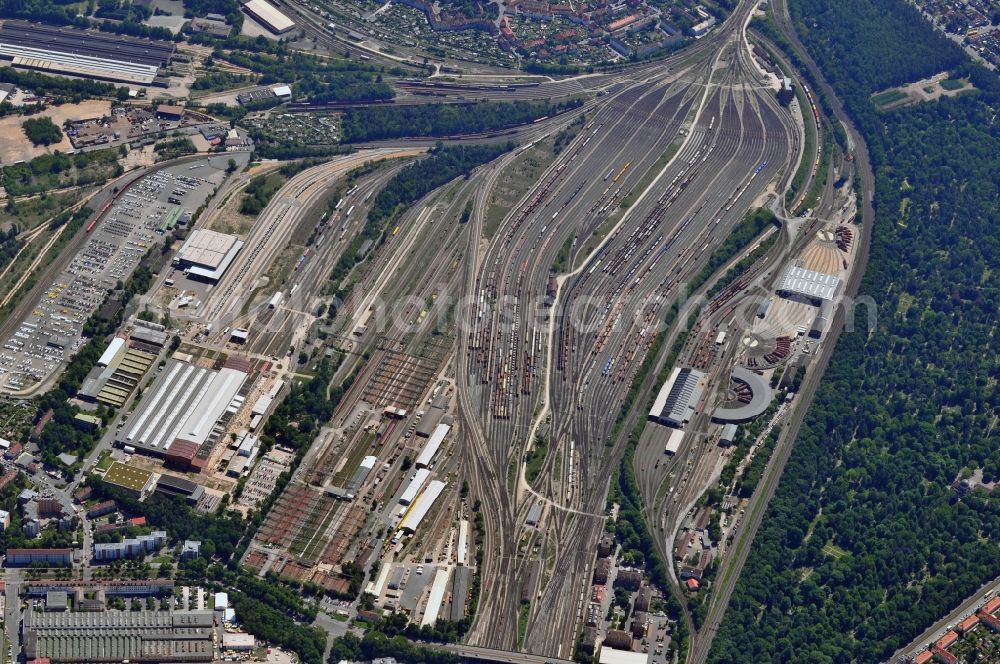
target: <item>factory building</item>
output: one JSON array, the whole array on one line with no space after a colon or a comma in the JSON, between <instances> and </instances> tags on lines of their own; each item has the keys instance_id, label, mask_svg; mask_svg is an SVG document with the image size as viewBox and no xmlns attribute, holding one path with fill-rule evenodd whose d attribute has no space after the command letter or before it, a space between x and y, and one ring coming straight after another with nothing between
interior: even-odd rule
<instances>
[{"instance_id":1,"label":"factory building","mask_svg":"<svg viewBox=\"0 0 1000 664\"><path fill-rule=\"evenodd\" d=\"M99 360L98 365L87 375L78 393L78 397L85 401L101 403L116 408L121 408L128 400L142 378L156 360L156 355L145 351L127 347L122 339L115 337Z\"/></svg>"},{"instance_id":2,"label":"factory building","mask_svg":"<svg viewBox=\"0 0 1000 664\"><path fill-rule=\"evenodd\" d=\"M5 20L0 28L0 58L11 62L14 67L52 73L141 85L158 85L166 88L166 81L160 77L161 68L167 65L174 52L172 43L90 31L67 27L57 27L15 20Z\"/></svg>"},{"instance_id":3,"label":"factory building","mask_svg":"<svg viewBox=\"0 0 1000 664\"><path fill-rule=\"evenodd\" d=\"M649 413L648 419L661 424L678 428L682 427L690 420L701 397L705 387L706 375L700 371L694 369L676 367L659 392Z\"/></svg>"},{"instance_id":4,"label":"factory building","mask_svg":"<svg viewBox=\"0 0 1000 664\"><path fill-rule=\"evenodd\" d=\"M776 291L782 297L818 306L825 300L834 300L839 290L841 281L838 277L807 269L793 264L784 273Z\"/></svg>"},{"instance_id":5,"label":"factory building","mask_svg":"<svg viewBox=\"0 0 1000 664\"><path fill-rule=\"evenodd\" d=\"M415 532L424 518L443 491L446 485L443 481L433 480L406 513L400 525L400 529L407 533L411 534Z\"/></svg>"},{"instance_id":6,"label":"factory building","mask_svg":"<svg viewBox=\"0 0 1000 664\"><path fill-rule=\"evenodd\" d=\"M227 367L217 371L174 360L170 360L125 428L119 431L117 442L148 454L163 457L181 467L201 467L208 453L225 430L225 422L237 411L242 402L241 392L247 383L248 375L244 371Z\"/></svg>"},{"instance_id":7,"label":"factory building","mask_svg":"<svg viewBox=\"0 0 1000 664\"><path fill-rule=\"evenodd\" d=\"M221 278L243 246L243 242L234 236L205 229L199 229L192 232L174 259L173 264L183 270L192 279L215 283Z\"/></svg>"},{"instance_id":8,"label":"factory building","mask_svg":"<svg viewBox=\"0 0 1000 664\"><path fill-rule=\"evenodd\" d=\"M275 7L265 0L250 0L244 4L242 8L244 12L256 21L276 35L280 35L285 33L292 29L295 25L293 21Z\"/></svg>"},{"instance_id":9,"label":"factory building","mask_svg":"<svg viewBox=\"0 0 1000 664\"><path fill-rule=\"evenodd\" d=\"M24 615L24 649L27 660L44 658L54 663L97 662L208 662L213 660L213 615L211 611L136 611L41 613L26 611Z\"/></svg>"}]
</instances>

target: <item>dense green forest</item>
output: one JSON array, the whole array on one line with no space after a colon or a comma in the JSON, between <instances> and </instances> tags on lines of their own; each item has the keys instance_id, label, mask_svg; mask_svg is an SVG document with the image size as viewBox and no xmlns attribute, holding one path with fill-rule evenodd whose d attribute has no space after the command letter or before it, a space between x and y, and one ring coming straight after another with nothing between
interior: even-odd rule
<instances>
[{"instance_id":1,"label":"dense green forest","mask_svg":"<svg viewBox=\"0 0 1000 664\"><path fill-rule=\"evenodd\" d=\"M899 0L792 0L796 28L867 140L876 174L876 220L870 260L860 293L877 301L877 326L871 330L861 323L843 333L801 431L737 585L709 661L717 662L879 662L1000 573L1000 512L997 499L981 487L961 496L949 485L981 468L985 482L1000 479L1000 451L994 426L998 404L996 320L1000 296L1000 191L1000 131L995 110L1000 102L996 76L968 64L959 49L933 31L912 7ZM981 91L886 113L878 113L868 99L873 92L958 67ZM824 554L826 544L838 546L846 555Z\"/></svg>"},{"instance_id":2,"label":"dense green forest","mask_svg":"<svg viewBox=\"0 0 1000 664\"><path fill-rule=\"evenodd\" d=\"M471 104L434 104L403 106L385 106L351 109L345 112L342 119L343 141L348 143L399 137L424 136L446 136L486 132L529 123L537 119L580 106L581 99L553 103L549 101L482 102Z\"/></svg>"}]
</instances>

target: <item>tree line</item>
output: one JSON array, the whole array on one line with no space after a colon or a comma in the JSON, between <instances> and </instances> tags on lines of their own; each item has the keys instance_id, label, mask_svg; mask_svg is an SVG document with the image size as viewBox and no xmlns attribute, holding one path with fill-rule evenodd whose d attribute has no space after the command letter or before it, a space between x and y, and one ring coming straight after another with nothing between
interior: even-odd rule
<instances>
[{"instance_id":1,"label":"tree line","mask_svg":"<svg viewBox=\"0 0 1000 664\"><path fill-rule=\"evenodd\" d=\"M343 141L348 143L401 137L424 136L447 136L488 132L529 123L541 118L579 107L582 102L579 98L554 103L548 100L503 102L482 102L471 104L435 104L379 106L350 109L345 112L342 118Z\"/></svg>"}]
</instances>

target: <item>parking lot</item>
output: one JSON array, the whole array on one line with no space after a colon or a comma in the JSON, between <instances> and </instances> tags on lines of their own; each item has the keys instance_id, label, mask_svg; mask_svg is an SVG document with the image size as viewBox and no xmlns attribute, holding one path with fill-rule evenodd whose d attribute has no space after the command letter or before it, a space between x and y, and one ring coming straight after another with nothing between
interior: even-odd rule
<instances>
[{"instance_id":1,"label":"parking lot","mask_svg":"<svg viewBox=\"0 0 1000 664\"><path fill-rule=\"evenodd\" d=\"M127 280L150 248L162 242L162 236L172 225L186 223L185 219L202 204L225 176L226 158L220 157L176 166L146 175L121 193L103 217L90 232L91 237L68 262L12 336L5 340L0 351L0 385L11 391L24 390L44 380L82 344L81 333L84 324L118 282Z\"/></svg>"}]
</instances>

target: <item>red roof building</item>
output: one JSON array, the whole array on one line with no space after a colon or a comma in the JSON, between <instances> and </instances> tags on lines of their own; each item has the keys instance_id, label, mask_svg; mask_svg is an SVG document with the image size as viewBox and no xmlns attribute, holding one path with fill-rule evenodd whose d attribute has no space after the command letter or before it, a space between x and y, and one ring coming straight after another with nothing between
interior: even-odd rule
<instances>
[{"instance_id":1,"label":"red roof building","mask_svg":"<svg viewBox=\"0 0 1000 664\"><path fill-rule=\"evenodd\" d=\"M935 642L935 646L942 649L947 649L957 641L959 636L953 629L945 634Z\"/></svg>"},{"instance_id":2,"label":"red roof building","mask_svg":"<svg viewBox=\"0 0 1000 664\"><path fill-rule=\"evenodd\" d=\"M981 607L981 611L985 613L991 614L995 613L1000 606L1000 596L995 597L987 602Z\"/></svg>"},{"instance_id":3,"label":"red roof building","mask_svg":"<svg viewBox=\"0 0 1000 664\"><path fill-rule=\"evenodd\" d=\"M686 587L688 591L692 592L696 592L700 589L700 584L698 580L694 578L690 578L685 581Z\"/></svg>"},{"instance_id":4,"label":"red roof building","mask_svg":"<svg viewBox=\"0 0 1000 664\"><path fill-rule=\"evenodd\" d=\"M925 650L918 654L913 660L914 664L925 664L930 661L933 657L933 653L929 650Z\"/></svg>"},{"instance_id":5,"label":"red roof building","mask_svg":"<svg viewBox=\"0 0 1000 664\"><path fill-rule=\"evenodd\" d=\"M959 661L957 657L949 652L935 645L930 649L935 659L944 664L955 664Z\"/></svg>"},{"instance_id":6,"label":"red roof building","mask_svg":"<svg viewBox=\"0 0 1000 664\"><path fill-rule=\"evenodd\" d=\"M135 526L145 526L147 522L145 516L141 516L137 517L134 517L129 520L130 525Z\"/></svg>"},{"instance_id":7,"label":"red roof building","mask_svg":"<svg viewBox=\"0 0 1000 664\"><path fill-rule=\"evenodd\" d=\"M978 617L983 624L995 632L1000 632L1000 620L999 620L991 614L980 611Z\"/></svg>"},{"instance_id":8,"label":"red roof building","mask_svg":"<svg viewBox=\"0 0 1000 664\"><path fill-rule=\"evenodd\" d=\"M962 634L966 634L978 625L980 620L977 615L974 614L969 616L958 624L958 629Z\"/></svg>"}]
</instances>

